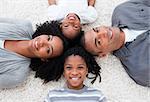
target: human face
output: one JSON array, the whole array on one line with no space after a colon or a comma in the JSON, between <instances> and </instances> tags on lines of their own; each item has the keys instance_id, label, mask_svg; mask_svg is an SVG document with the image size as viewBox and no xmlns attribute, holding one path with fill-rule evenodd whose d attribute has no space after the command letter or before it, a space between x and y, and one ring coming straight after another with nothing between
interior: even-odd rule
<instances>
[{"instance_id":1,"label":"human face","mask_svg":"<svg viewBox=\"0 0 150 102\"><path fill-rule=\"evenodd\" d=\"M59 37L50 35L41 35L37 37L36 37L30 41L29 45L29 49L32 54L33 52L33 56L35 57L42 58L50 58L58 56L62 53L63 49L63 43L61 39Z\"/></svg>"},{"instance_id":2,"label":"human face","mask_svg":"<svg viewBox=\"0 0 150 102\"><path fill-rule=\"evenodd\" d=\"M67 57L64 64L64 76L67 81L67 84L68 88L78 90L82 88L83 88L83 83L85 79L88 72L88 69L86 63L84 59L78 55L72 55L68 57Z\"/></svg>"},{"instance_id":3,"label":"human face","mask_svg":"<svg viewBox=\"0 0 150 102\"><path fill-rule=\"evenodd\" d=\"M110 52L117 49L116 48L117 46L116 45L120 42L118 42L120 35L120 29L115 27L111 27L99 26L101 27L97 27L90 30L85 33L84 38L84 42L85 46L84 44L85 49L94 55L100 56L100 57L104 56Z\"/></svg>"},{"instance_id":4,"label":"human face","mask_svg":"<svg viewBox=\"0 0 150 102\"><path fill-rule=\"evenodd\" d=\"M69 39L74 39L80 31L81 28L80 21L79 17L75 14L73 13L69 13L62 21L61 28L64 35Z\"/></svg>"}]
</instances>

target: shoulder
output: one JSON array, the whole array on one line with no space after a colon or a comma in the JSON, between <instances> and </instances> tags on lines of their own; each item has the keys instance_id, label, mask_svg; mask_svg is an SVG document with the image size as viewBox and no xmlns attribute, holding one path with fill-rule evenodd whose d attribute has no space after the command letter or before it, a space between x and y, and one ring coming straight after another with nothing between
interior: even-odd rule
<instances>
[{"instance_id":1,"label":"shoulder","mask_svg":"<svg viewBox=\"0 0 150 102\"><path fill-rule=\"evenodd\" d=\"M66 91L65 88L59 88L57 89L49 90L49 93L47 94L57 94L62 93Z\"/></svg>"},{"instance_id":2,"label":"shoulder","mask_svg":"<svg viewBox=\"0 0 150 102\"><path fill-rule=\"evenodd\" d=\"M89 87L88 86L86 91L90 93L92 93L96 95L97 94L98 95L102 95L102 94L101 90L96 89L96 88Z\"/></svg>"},{"instance_id":3,"label":"shoulder","mask_svg":"<svg viewBox=\"0 0 150 102\"><path fill-rule=\"evenodd\" d=\"M101 90L95 88L87 87L87 92L85 92L89 95L87 96L96 97L101 101L106 100L106 98L102 92L101 91Z\"/></svg>"}]
</instances>

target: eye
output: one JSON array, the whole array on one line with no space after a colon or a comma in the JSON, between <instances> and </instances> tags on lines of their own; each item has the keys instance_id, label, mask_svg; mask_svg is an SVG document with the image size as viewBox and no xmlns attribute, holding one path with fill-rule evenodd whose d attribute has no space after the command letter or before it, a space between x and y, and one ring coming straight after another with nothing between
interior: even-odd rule
<instances>
[{"instance_id":1,"label":"eye","mask_svg":"<svg viewBox=\"0 0 150 102\"><path fill-rule=\"evenodd\" d=\"M98 40L97 43L99 45L101 45L101 40Z\"/></svg>"},{"instance_id":2,"label":"eye","mask_svg":"<svg viewBox=\"0 0 150 102\"><path fill-rule=\"evenodd\" d=\"M71 70L71 67L70 66L66 66L65 69L67 70Z\"/></svg>"},{"instance_id":3,"label":"eye","mask_svg":"<svg viewBox=\"0 0 150 102\"><path fill-rule=\"evenodd\" d=\"M48 42L50 39L50 35L48 35L48 40L47 38Z\"/></svg>"},{"instance_id":4,"label":"eye","mask_svg":"<svg viewBox=\"0 0 150 102\"><path fill-rule=\"evenodd\" d=\"M78 69L80 70L84 68L83 66L79 66Z\"/></svg>"},{"instance_id":5,"label":"eye","mask_svg":"<svg viewBox=\"0 0 150 102\"><path fill-rule=\"evenodd\" d=\"M68 24L64 24L63 27L68 27L69 25Z\"/></svg>"},{"instance_id":6,"label":"eye","mask_svg":"<svg viewBox=\"0 0 150 102\"><path fill-rule=\"evenodd\" d=\"M75 25L74 28L78 29L80 27L77 25Z\"/></svg>"},{"instance_id":7,"label":"eye","mask_svg":"<svg viewBox=\"0 0 150 102\"><path fill-rule=\"evenodd\" d=\"M99 31L100 30L96 27L97 28L93 28L93 31L98 33Z\"/></svg>"},{"instance_id":8,"label":"eye","mask_svg":"<svg viewBox=\"0 0 150 102\"><path fill-rule=\"evenodd\" d=\"M48 48L47 51L48 55L50 52L50 48Z\"/></svg>"}]
</instances>

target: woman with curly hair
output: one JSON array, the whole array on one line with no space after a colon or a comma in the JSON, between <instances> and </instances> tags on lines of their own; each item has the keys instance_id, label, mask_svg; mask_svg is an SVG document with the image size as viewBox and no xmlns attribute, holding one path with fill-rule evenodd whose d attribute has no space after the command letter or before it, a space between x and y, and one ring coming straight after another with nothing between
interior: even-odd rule
<instances>
[{"instance_id":1,"label":"woman with curly hair","mask_svg":"<svg viewBox=\"0 0 150 102\"><path fill-rule=\"evenodd\" d=\"M88 77L94 79L93 80L92 83L94 83L94 82L99 75L100 80L101 79L100 74L100 67L95 60L93 56L86 51L81 47L78 46L71 48L65 52L63 56L62 57L62 61L61 68L62 70L60 74L63 75L66 81L66 85L62 88L53 90L50 91L46 99L45 98L45 102L106 102L106 98L105 97L100 90L94 89L95 88L90 88L84 85L84 81L86 77L87 76L88 76L88 73L91 73L96 76L94 77Z\"/></svg>"},{"instance_id":2,"label":"woman with curly hair","mask_svg":"<svg viewBox=\"0 0 150 102\"><path fill-rule=\"evenodd\" d=\"M29 21L13 19L0 18L0 88L9 88L17 86L25 80L28 74L30 67L29 69L30 63L32 69L37 70L35 67L35 64L37 68L41 66L42 66L46 67L49 60L50 58L50 62L53 58L60 56L65 49L67 45L67 41L65 39L62 35L60 30L59 30L57 22L46 22L37 26L37 29L34 34L31 23ZM38 66L37 61L34 60L36 59L42 65Z\"/></svg>"}]
</instances>

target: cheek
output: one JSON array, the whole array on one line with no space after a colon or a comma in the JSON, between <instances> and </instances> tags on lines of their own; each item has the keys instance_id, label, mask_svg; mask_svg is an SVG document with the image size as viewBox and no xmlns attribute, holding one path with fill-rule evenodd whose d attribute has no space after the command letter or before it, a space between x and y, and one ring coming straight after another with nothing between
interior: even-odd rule
<instances>
[{"instance_id":1,"label":"cheek","mask_svg":"<svg viewBox=\"0 0 150 102\"><path fill-rule=\"evenodd\" d=\"M86 71L82 73L83 78L85 79L88 73L88 71Z\"/></svg>"},{"instance_id":2,"label":"cheek","mask_svg":"<svg viewBox=\"0 0 150 102\"><path fill-rule=\"evenodd\" d=\"M40 49L37 53L40 55L38 56L45 57L47 56L46 50L44 49Z\"/></svg>"},{"instance_id":3,"label":"cheek","mask_svg":"<svg viewBox=\"0 0 150 102\"><path fill-rule=\"evenodd\" d=\"M68 74L65 70L63 74L63 75L65 79L68 79L69 75L69 72Z\"/></svg>"}]
</instances>

